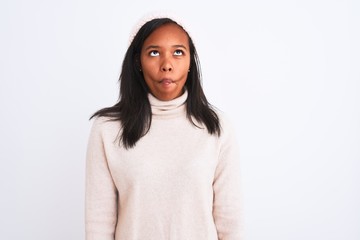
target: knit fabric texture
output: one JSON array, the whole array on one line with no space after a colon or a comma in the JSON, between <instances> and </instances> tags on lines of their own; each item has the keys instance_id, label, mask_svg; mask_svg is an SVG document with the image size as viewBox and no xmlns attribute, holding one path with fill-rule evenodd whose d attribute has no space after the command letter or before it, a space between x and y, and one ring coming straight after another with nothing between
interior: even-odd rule
<instances>
[{"instance_id":1,"label":"knit fabric texture","mask_svg":"<svg viewBox=\"0 0 360 240\"><path fill-rule=\"evenodd\" d=\"M104 117L99 117L94 120L89 137L86 161L86 187L85 206L86 240L242 240L243 231L242 224L242 201L240 185L240 164L234 131L226 118L218 111L221 122L221 136L210 135L204 125L195 121L196 126L190 122L186 115L186 108L187 90L182 96L170 101L161 101L149 93L149 99L153 113L151 125L149 132L137 142L135 147L128 149L123 148L118 140L118 135L121 130L120 121L110 121Z\"/></svg>"}]
</instances>

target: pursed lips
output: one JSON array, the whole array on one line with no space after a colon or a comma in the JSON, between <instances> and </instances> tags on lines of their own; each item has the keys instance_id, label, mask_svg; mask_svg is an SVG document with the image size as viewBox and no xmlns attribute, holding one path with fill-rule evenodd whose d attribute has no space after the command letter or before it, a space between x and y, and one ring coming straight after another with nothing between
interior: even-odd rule
<instances>
[{"instance_id":1,"label":"pursed lips","mask_svg":"<svg viewBox=\"0 0 360 240\"><path fill-rule=\"evenodd\" d=\"M170 84L176 82L172 79L168 78L164 78L160 80L159 83L166 84Z\"/></svg>"}]
</instances>

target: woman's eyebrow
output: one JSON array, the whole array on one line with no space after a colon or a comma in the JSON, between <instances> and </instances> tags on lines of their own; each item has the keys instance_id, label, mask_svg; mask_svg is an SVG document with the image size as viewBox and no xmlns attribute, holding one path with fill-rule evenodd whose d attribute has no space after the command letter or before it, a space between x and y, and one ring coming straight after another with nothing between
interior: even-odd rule
<instances>
[{"instance_id":1,"label":"woman's eyebrow","mask_svg":"<svg viewBox=\"0 0 360 240\"><path fill-rule=\"evenodd\" d=\"M149 45L149 46L145 48L145 50L152 49L158 49L161 47L157 45Z\"/></svg>"},{"instance_id":2,"label":"woman's eyebrow","mask_svg":"<svg viewBox=\"0 0 360 240\"><path fill-rule=\"evenodd\" d=\"M183 48L187 50L187 49L184 45L178 44L180 45L174 45L171 47L178 48Z\"/></svg>"},{"instance_id":3,"label":"woman's eyebrow","mask_svg":"<svg viewBox=\"0 0 360 240\"><path fill-rule=\"evenodd\" d=\"M160 46L156 45L150 45L146 47L145 50L152 49L157 49L161 48ZM179 44L175 44L177 45L172 45L173 48L182 48L186 50L188 49L184 46L186 45Z\"/></svg>"}]
</instances>

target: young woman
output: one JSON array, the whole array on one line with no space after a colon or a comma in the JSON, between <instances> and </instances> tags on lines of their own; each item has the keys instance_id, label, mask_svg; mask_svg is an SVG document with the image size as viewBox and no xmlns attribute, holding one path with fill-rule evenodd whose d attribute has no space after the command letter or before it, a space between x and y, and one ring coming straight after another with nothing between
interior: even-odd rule
<instances>
[{"instance_id":1,"label":"young woman","mask_svg":"<svg viewBox=\"0 0 360 240\"><path fill-rule=\"evenodd\" d=\"M209 104L202 89L199 62L194 44L188 33L178 23L168 18L156 18L147 22L139 29L127 51L123 62L120 80L120 101L113 106L99 110L91 117L95 119L89 138L86 169L86 240L242 240L240 178L239 162L234 134L225 118Z\"/></svg>"}]
</instances>

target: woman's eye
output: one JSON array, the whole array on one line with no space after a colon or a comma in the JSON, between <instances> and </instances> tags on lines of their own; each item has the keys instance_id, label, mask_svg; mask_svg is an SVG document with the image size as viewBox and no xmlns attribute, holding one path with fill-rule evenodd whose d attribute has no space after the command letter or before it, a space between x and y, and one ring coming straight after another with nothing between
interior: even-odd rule
<instances>
[{"instance_id":1,"label":"woman's eye","mask_svg":"<svg viewBox=\"0 0 360 240\"><path fill-rule=\"evenodd\" d=\"M159 52L155 50L152 51L148 54L151 56L158 56L159 54Z\"/></svg>"},{"instance_id":2,"label":"woman's eye","mask_svg":"<svg viewBox=\"0 0 360 240\"><path fill-rule=\"evenodd\" d=\"M175 50L174 55L179 56L183 55L183 51L181 50Z\"/></svg>"}]
</instances>

